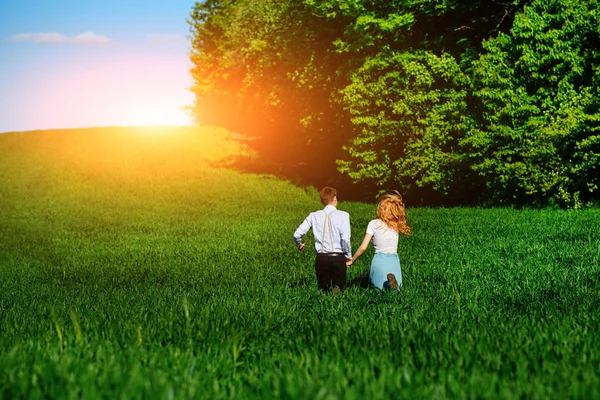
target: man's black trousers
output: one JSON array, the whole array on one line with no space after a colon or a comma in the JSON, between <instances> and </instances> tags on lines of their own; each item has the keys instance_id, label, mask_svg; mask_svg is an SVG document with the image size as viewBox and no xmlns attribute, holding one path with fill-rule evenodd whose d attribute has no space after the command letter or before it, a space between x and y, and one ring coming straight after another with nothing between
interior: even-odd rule
<instances>
[{"instance_id":1,"label":"man's black trousers","mask_svg":"<svg viewBox=\"0 0 600 400\"><path fill-rule=\"evenodd\" d=\"M317 253L315 265L315 271L318 283L318 288L324 291L328 291L331 285L339 287L342 291L346 285L347 269L346 264L346 256L342 253Z\"/></svg>"}]
</instances>

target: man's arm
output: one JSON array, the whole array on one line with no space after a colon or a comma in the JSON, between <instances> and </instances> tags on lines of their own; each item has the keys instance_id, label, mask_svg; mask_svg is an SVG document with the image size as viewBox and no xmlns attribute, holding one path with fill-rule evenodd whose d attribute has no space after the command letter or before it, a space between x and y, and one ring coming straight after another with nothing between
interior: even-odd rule
<instances>
[{"instance_id":1,"label":"man's arm","mask_svg":"<svg viewBox=\"0 0 600 400\"><path fill-rule=\"evenodd\" d=\"M299 250L303 249L305 244L303 243L302 242L302 237L311 229L311 225L310 214L296 230L293 235L294 240Z\"/></svg>"},{"instance_id":2,"label":"man's arm","mask_svg":"<svg viewBox=\"0 0 600 400\"><path fill-rule=\"evenodd\" d=\"M340 233L340 238L342 250L345 254L345 255L348 260L352 259L351 244L351 234L350 221L349 214L347 214L347 218L344 219Z\"/></svg>"}]
</instances>

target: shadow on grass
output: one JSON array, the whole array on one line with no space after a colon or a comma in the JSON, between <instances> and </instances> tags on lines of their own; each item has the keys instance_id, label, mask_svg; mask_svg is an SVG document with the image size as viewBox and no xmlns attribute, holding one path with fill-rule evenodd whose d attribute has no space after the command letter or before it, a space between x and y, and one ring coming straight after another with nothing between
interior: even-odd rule
<instances>
[{"instance_id":1,"label":"shadow on grass","mask_svg":"<svg viewBox=\"0 0 600 400\"><path fill-rule=\"evenodd\" d=\"M359 287L365 289L370 288L369 275L365 275L363 276L359 276L347 281L346 288L355 287ZM291 283L291 287L296 287L315 286L316 289L317 283L316 278L312 277L310 278L303 278Z\"/></svg>"},{"instance_id":2,"label":"shadow on grass","mask_svg":"<svg viewBox=\"0 0 600 400\"><path fill-rule=\"evenodd\" d=\"M248 153L234 154L211 164L216 167L223 167L233 169L241 172L262 175L268 175L282 180L286 180L296 186L306 188L310 186L314 187L318 190L326 186L331 186L336 188L344 200L349 201L374 202L377 198L377 189L374 184L366 182L357 185L347 176L339 173L334 157L318 161L313 160L309 162L287 160L286 162L276 160L264 155L250 152Z\"/></svg>"},{"instance_id":3,"label":"shadow on grass","mask_svg":"<svg viewBox=\"0 0 600 400\"><path fill-rule=\"evenodd\" d=\"M370 287L370 283L368 274L361 276L359 276L347 282L347 287L355 287L357 286L361 288L366 289Z\"/></svg>"}]
</instances>

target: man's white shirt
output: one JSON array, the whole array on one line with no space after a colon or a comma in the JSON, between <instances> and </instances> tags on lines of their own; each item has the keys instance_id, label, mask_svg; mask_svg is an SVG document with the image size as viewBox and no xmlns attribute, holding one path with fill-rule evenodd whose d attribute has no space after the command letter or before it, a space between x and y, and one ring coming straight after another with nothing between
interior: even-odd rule
<instances>
[{"instance_id":1,"label":"man's white shirt","mask_svg":"<svg viewBox=\"0 0 600 400\"><path fill-rule=\"evenodd\" d=\"M303 236L312 228L315 238L315 251L318 253L328 253L337 252L344 253L347 259L352 259L350 239L351 235L350 226L350 218L348 213L343 211L337 210L333 205L328 205L322 210L311 213L296 230L293 236L297 246L301 245Z\"/></svg>"}]
</instances>

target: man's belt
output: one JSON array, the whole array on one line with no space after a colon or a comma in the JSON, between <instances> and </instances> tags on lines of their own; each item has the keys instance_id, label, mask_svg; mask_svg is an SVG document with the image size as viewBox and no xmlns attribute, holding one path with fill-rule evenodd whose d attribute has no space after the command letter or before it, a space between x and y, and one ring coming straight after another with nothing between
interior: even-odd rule
<instances>
[{"instance_id":1,"label":"man's belt","mask_svg":"<svg viewBox=\"0 0 600 400\"><path fill-rule=\"evenodd\" d=\"M345 253L341 252L332 252L328 253L317 253L317 256L345 256Z\"/></svg>"}]
</instances>

